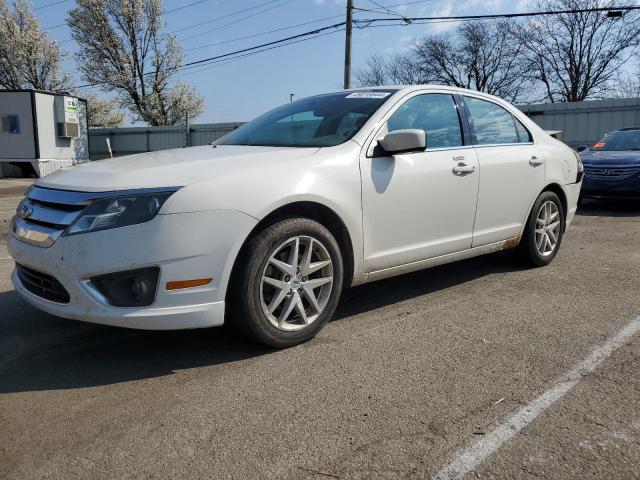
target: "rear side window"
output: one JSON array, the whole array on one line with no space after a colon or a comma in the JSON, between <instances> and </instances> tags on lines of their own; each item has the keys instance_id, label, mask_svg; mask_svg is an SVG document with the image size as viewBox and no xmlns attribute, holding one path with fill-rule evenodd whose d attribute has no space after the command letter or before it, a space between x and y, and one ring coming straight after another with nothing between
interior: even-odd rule
<instances>
[{"instance_id":1,"label":"rear side window","mask_svg":"<svg viewBox=\"0 0 640 480\"><path fill-rule=\"evenodd\" d=\"M509 112L500 106L490 102L470 97L465 97L465 102L469 110L474 128L478 145L496 144L515 143L519 143L519 139L515 120ZM526 135L529 135L525 128Z\"/></svg>"},{"instance_id":2,"label":"rear side window","mask_svg":"<svg viewBox=\"0 0 640 480\"><path fill-rule=\"evenodd\" d=\"M530 133L526 128L519 120L514 117L514 121L515 123L518 136L518 139L520 143L527 143L532 142L532 138Z\"/></svg>"},{"instance_id":3,"label":"rear side window","mask_svg":"<svg viewBox=\"0 0 640 480\"><path fill-rule=\"evenodd\" d=\"M426 131L427 143L427 148L444 148L461 146L463 142L459 116L452 96L444 94L424 94L410 98L393 113L387 122L388 132L404 129L420 129Z\"/></svg>"}]
</instances>

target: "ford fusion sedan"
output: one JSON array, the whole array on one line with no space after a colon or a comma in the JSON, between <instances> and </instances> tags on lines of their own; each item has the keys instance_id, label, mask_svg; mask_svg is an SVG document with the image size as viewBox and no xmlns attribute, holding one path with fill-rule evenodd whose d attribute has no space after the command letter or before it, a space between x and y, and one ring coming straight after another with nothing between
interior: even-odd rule
<instances>
[{"instance_id":1,"label":"ford fusion sedan","mask_svg":"<svg viewBox=\"0 0 640 480\"><path fill-rule=\"evenodd\" d=\"M8 248L16 263L12 278L16 291L34 306L60 317L140 329L188 329L232 323L255 340L281 348L311 339L332 317L343 288L512 247L532 266L545 266L553 260L576 210L582 175L580 159L569 147L549 136L518 110L499 98L468 90L435 86L409 86L345 91L301 99L264 114L208 146L154 152L95 162L55 173L37 181L27 192L14 218Z\"/></svg>"},{"instance_id":2,"label":"ford fusion sedan","mask_svg":"<svg viewBox=\"0 0 640 480\"><path fill-rule=\"evenodd\" d=\"M609 198L640 198L640 127L633 127L607 133L604 138L588 149L580 153L584 165L585 175L582 191L582 197Z\"/></svg>"}]
</instances>

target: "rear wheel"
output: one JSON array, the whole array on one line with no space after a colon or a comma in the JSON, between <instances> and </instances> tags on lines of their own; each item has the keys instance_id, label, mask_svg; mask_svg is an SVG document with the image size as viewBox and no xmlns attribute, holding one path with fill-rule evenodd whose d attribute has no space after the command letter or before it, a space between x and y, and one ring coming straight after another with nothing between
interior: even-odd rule
<instances>
[{"instance_id":1,"label":"rear wheel","mask_svg":"<svg viewBox=\"0 0 640 480\"><path fill-rule=\"evenodd\" d=\"M530 213L522 240L518 248L519 257L529 265L538 267L548 265L557 254L562 240L565 226L565 216L561 201L554 192L544 191L537 199Z\"/></svg>"},{"instance_id":2,"label":"rear wheel","mask_svg":"<svg viewBox=\"0 0 640 480\"><path fill-rule=\"evenodd\" d=\"M232 288L232 307L235 314L232 321L248 336L269 346L286 347L304 342L314 337L333 315L341 293L343 278L343 266L340 251L336 240L326 228L313 220L301 218L290 218L278 222L266 228L252 239L241 255L245 255Z\"/></svg>"}]
</instances>

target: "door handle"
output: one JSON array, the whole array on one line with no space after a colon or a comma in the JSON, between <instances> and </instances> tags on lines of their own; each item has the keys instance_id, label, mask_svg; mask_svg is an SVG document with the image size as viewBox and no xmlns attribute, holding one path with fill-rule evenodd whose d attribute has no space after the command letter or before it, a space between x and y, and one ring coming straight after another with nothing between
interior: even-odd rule
<instances>
[{"instance_id":1,"label":"door handle","mask_svg":"<svg viewBox=\"0 0 640 480\"><path fill-rule=\"evenodd\" d=\"M542 165L544 162L545 161L541 159L534 155L529 160L529 164L534 167L536 167Z\"/></svg>"},{"instance_id":2,"label":"door handle","mask_svg":"<svg viewBox=\"0 0 640 480\"><path fill-rule=\"evenodd\" d=\"M471 165L467 165L463 163L460 163L452 169L453 173L457 175L462 176L472 173L475 171L475 166Z\"/></svg>"}]
</instances>

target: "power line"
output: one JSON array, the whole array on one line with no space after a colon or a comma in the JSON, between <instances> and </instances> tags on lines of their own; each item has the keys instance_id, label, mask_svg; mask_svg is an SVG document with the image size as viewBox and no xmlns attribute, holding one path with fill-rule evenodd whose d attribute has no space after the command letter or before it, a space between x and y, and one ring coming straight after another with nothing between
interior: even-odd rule
<instances>
[{"instance_id":1,"label":"power line","mask_svg":"<svg viewBox=\"0 0 640 480\"><path fill-rule=\"evenodd\" d=\"M478 15L452 16L428 17L405 17L412 22L417 22L421 21L425 22L436 23L454 21L477 20L484 20L506 18L515 18L569 14L607 12L612 11L625 11L640 10L640 6L620 6L616 7L600 7L580 9L573 9L550 11L531 12L496 14ZM354 23L363 24L369 24L377 22L387 22L395 20L388 18L372 18L370 19L354 20Z\"/></svg>"},{"instance_id":2,"label":"power line","mask_svg":"<svg viewBox=\"0 0 640 480\"><path fill-rule=\"evenodd\" d=\"M388 8L378 3L373 0L368 0L369 2L378 7L384 10L390 11L388 9Z\"/></svg>"},{"instance_id":3,"label":"power line","mask_svg":"<svg viewBox=\"0 0 640 480\"><path fill-rule=\"evenodd\" d=\"M179 29L172 31L173 34L178 33L182 31L187 30L194 28L226 18L233 16L258 8L277 2L282 0L270 0L257 5L256 5L233 12L211 19L195 24L183 27Z\"/></svg>"},{"instance_id":4,"label":"power line","mask_svg":"<svg viewBox=\"0 0 640 480\"><path fill-rule=\"evenodd\" d=\"M305 32L299 34L250 47L203 59L186 63L176 69L180 69L196 65L200 65L211 61L230 57L239 54L283 43L292 40L310 36L332 29L336 29L345 25L347 22L340 22L335 24L323 27L313 30ZM100 85L108 82L98 82L74 87L77 88L85 88ZM155 72L147 72L143 75L149 75Z\"/></svg>"},{"instance_id":5,"label":"power line","mask_svg":"<svg viewBox=\"0 0 640 480\"><path fill-rule=\"evenodd\" d=\"M169 10L164 10L163 13L164 15L173 13L205 2L210 0L198 0L191 3ZM34 11L68 1L70 0L59 0L59 1L46 5L39 7L34 9ZM66 23L62 23L50 27L42 28L47 31L58 28L66 25ZM71 38L59 43L66 43L72 40ZM191 28L190 26L185 28ZM274 0L272 1L278 1Z\"/></svg>"},{"instance_id":6,"label":"power line","mask_svg":"<svg viewBox=\"0 0 640 480\"><path fill-rule=\"evenodd\" d=\"M65 3L71 0L59 0L57 1L51 2L47 4L41 6L34 9L34 11L36 11L47 8L64 3Z\"/></svg>"},{"instance_id":7,"label":"power line","mask_svg":"<svg viewBox=\"0 0 640 480\"><path fill-rule=\"evenodd\" d=\"M191 7L205 2L210 0L198 0L188 4L169 10L166 10L162 13L166 14L164 15L172 13Z\"/></svg>"},{"instance_id":8,"label":"power line","mask_svg":"<svg viewBox=\"0 0 640 480\"><path fill-rule=\"evenodd\" d=\"M403 7L405 6L434 1L435 0L421 0L398 4L386 6L380 4L372 0L367 0L382 10L374 9L367 9L353 6L354 10L361 11L381 13L399 17L406 18L406 16L402 14L389 10L392 8Z\"/></svg>"},{"instance_id":9,"label":"power line","mask_svg":"<svg viewBox=\"0 0 640 480\"><path fill-rule=\"evenodd\" d=\"M216 66L222 66L237 60L275 49L311 40L324 36L344 31L344 28L338 28L335 30L323 33L278 45L273 46L255 51L235 56L228 59L213 61L204 65L200 65L193 67L189 67L182 69L184 70L195 69L199 67L202 69L189 72L189 74L205 71Z\"/></svg>"},{"instance_id":10,"label":"power line","mask_svg":"<svg viewBox=\"0 0 640 480\"><path fill-rule=\"evenodd\" d=\"M203 31L203 32L186 37L182 38L181 41L185 41L205 35L210 33L227 27L238 23L244 21L248 19L267 12L277 8L281 7L294 1L295 0L285 0L280 3L269 7L249 15L244 16L241 18L233 21L214 28Z\"/></svg>"},{"instance_id":11,"label":"power line","mask_svg":"<svg viewBox=\"0 0 640 480\"><path fill-rule=\"evenodd\" d=\"M340 22L335 24L265 43L187 63L172 70L186 70L196 66L212 65L218 61L229 60L263 52L320 36L319 34L328 30L334 30L326 34L344 30L345 22ZM413 21L427 23L448 22L470 20L483 20L501 18L528 17L543 15L552 15L574 13L584 13L610 11L623 11L640 10L640 6L625 6L614 8L598 8L565 10L521 13L482 15L453 16L441 17L409 17ZM377 19L353 20L355 24L363 25L359 28L391 26L402 26L402 24L370 25L377 22L390 22L394 19L384 18ZM75 87L77 89L99 86L108 82L99 82ZM155 72L144 72L145 77Z\"/></svg>"},{"instance_id":12,"label":"power line","mask_svg":"<svg viewBox=\"0 0 640 480\"><path fill-rule=\"evenodd\" d=\"M386 6L378 4L379 3L371 2L380 7L384 10L401 7L430 2L437 1L435 0L414 0L414 1L397 4L389 5ZM367 0L370 1L372 0Z\"/></svg>"},{"instance_id":13,"label":"power line","mask_svg":"<svg viewBox=\"0 0 640 480\"><path fill-rule=\"evenodd\" d=\"M208 47L231 43L245 39L252 38L290 29L295 28L306 25L317 23L331 19L332 19L344 16L341 14L310 21L271 30L245 36L217 42L190 48L184 50L187 52L196 50Z\"/></svg>"},{"instance_id":14,"label":"power line","mask_svg":"<svg viewBox=\"0 0 640 480\"><path fill-rule=\"evenodd\" d=\"M266 6L276 2L281 2L284 0L269 0L269 1L233 12L198 23L180 28L176 30L172 30L171 33L177 33L195 28L226 18L235 16L245 12ZM223 25L214 29L208 30L202 33L181 39L183 41L200 36L242 21L268 11L272 9L270 8L256 13L252 15L248 15L236 21ZM199 0L197 1L172 10L163 12L164 13L171 13L177 10L193 6L199 3L202 3L208 0ZM68 38L57 43L63 44L71 42L74 38ZM293 1L294 0L285 0L283 4L272 7L275 8L284 5ZM66 24L60 24L50 28L56 28Z\"/></svg>"},{"instance_id":15,"label":"power line","mask_svg":"<svg viewBox=\"0 0 640 480\"><path fill-rule=\"evenodd\" d=\"M305 32L281 39L269 42L228 53L219 55L196 61L185 63L183 67L200 64L204 63L211 60L223 58L238 54L281 43L291 40L309 36L328 30L337 28L345 25L347 22L340 22L332 25L319 28L315 30Z\"/></svg>"}]
</instances>

